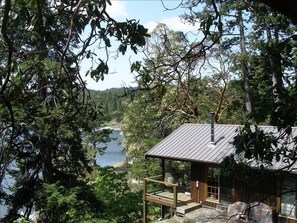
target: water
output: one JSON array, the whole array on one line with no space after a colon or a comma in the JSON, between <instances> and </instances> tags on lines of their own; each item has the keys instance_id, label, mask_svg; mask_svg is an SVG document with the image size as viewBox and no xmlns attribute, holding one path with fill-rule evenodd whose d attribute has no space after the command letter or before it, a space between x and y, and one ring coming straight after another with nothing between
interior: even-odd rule
<instances>
[{"instance_id":1,"label":"water","mask_svg":"<svg viewBox=\"0 0 297 223\"><path fill-rule=\"evenodd\" d=\"M102 167L109 166L111 166L115 164L124 162L126 159L123 153L122 146L120 145L121 141L122 143L123 137L120 133L120 131L113 131L111 135L112 138L116 138L116 140L114 140L106 144L99 145L102 146L107 146L107 147L104 154L103 155L97 154L96 159L96 163ZM3 205L0 204L0 219L4 217L7 212L7 208Z\"/></svg>"},{"instance_id":2,"label":"water","mask_svg":"<svg viewBox=\"0 0 297 223\"><path fill-rule=\"evenodd\" d=\"M121 145L119 144L122 142L123 138L119 131L114 130L111 135L112 138L116 138L116 140L114 140L106 144L105 146L107 146L107 147L104 154L103 155L97 154L96 159L96 164L100 165L101 167L110 166L114 165L115 164L124 162L126 159L123 153L123 150Z\"/></svg>"}]
</instances>

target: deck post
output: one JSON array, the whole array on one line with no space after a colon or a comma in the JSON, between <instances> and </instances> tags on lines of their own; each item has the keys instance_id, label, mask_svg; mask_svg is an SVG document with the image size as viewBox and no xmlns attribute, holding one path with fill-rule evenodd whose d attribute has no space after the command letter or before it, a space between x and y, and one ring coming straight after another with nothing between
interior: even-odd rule
<instances>
[{"instance_id":1,"label":"deck post","mask_svg":"<svg viewBox=\"0 0 297 223\"><path fill-rule=\"evenodd\" d=\"M275 208L276 213L280 213L281 211L281 193L282 195L281 187L282 189L281 184L281 179L280 175L277 175L276 178L277 179L276 183L277 181L276 186L276 210Z\"/></svg>"},{"instance_id":2,"label":"deck post","mask_svg":"<svg viewBox=\"0 0 297 223\"><path fill-rule=\"evenodd\" d=\"M146 200L147 188L147 181L148 180L144 179L144 184L143 199L143 223L147 223L147 204Z\"/></svg>"},{"instance_id":3,"label":"deck post","mask_svg":"<svg viewBox=\"0 0 297 223\"><path fill-rule=\"evenodd\" d=\"M143 223L147 223L147 203L145 200L143 203Z\"/></svg>"},{"instance_id":4,"label":"deck post","mask_svg":"<svg viewBox=\"0 0 297 223\"><path fill-rule=\"evenodd\" d=\"M165 179L165 159L161 159L161 163L162 173L162 181L166 180ZM164 189L163 187L162 189Z\"/></svg>"},{"instance_id":5,"label":"deck post","mask_svg":"<svg viewBox=\"0 0 297 223\"><path fill-rule=\"evenodd\" d=\"M162 178L163 182L165 179L165 159L161 159L162 176ZM163 205L161 205L161 218L164 219L165 217L166 211L166 207ZM162 183L162 191L164 191L164 186Z\"/></svg>"},{"instance_id":6,"label":"deck post","mask_svg":"<svg viewBox=\"0 0 297 223\"><path fill-rule=\"evenodd\" d=\"M173 193L174 197L173 204L173 209L174 215L176 215L177 201L177 187L175 184L173 187L173 191L174 195Z\"/></svg>"},{"instance_id":7,"label":"deck post","mask_svg":"<svg viewBox=\"0 0 297 223\"><path fill-rule=\"evenodd\" d=\"M166 207L163 205L161 205L161 218L164 219L165 217L166 211Z\"/></svg>"}]
</instances>

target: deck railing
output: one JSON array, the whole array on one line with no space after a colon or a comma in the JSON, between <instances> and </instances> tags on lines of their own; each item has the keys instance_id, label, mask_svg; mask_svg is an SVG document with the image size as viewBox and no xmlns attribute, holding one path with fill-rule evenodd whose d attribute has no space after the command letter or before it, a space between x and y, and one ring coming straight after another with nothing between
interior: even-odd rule
<instances>
[{"instance_id":1,"label":"deck railing","mask_svg":"<svg viewBox=\"0 0 297 223\"><path fill-rule=\"evenodd\" d=\"M171 212L173 215L176 211L177 204L178 200L177 191L178 184L174 183L166 182L163 180L161 175L157 175L159 176L147 177L149 178L144 178L144 201L147 201L166 206L171 208ZM161 193L166 191L170 191L170 194L174 196L166 196Z\"/></svg>"},{"instance_id":2,"label":"deck railing","mask_svg":"<svg viewBox=\"0 0 297 223\"><path fill-rule=\"evenodd\" d=\"M187 186L187 180L190 175L188 170L182 170L184 171L175 172L164 176L160 175L144 178L143 182L144 184L144 190L143 199L144 203L143 208L143 214L144 218L142 222L147 223L147 203L149 202L160 205L165 206L170 208L171 217L176 214L177 214L177 210L178 206L181 206L186 203L191 202L192 198L187 195L185 197L185 193L189 189ZM179 184L171 181L171 180L175 179L179 181ZM164 213L162 210L162 214ZM181 185L181 187L178 186Z\"/></svg>"}]
</instances>

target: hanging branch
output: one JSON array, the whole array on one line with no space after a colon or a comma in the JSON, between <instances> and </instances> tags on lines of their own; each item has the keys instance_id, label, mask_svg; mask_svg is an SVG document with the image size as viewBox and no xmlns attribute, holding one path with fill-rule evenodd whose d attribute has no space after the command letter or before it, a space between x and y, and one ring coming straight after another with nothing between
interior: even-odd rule
<instances>
[{"instance_id":1,"label":"hanging branch","mask_svg":"<svg viewBox=\"0 0 297 223\"><path fill-rule=\"evenodd\" d=\"M4 11L3 15L2 24L1 33L5 42L7 46L8 50L7 62L5 70L6 76L3 84L0 90L0 96L5 90L11 75L12 65L12 60L13 52L16 52L14 48L11 40L8 36L7 31L10 9L11 11L11 0L6 0L4 6Z\"/></svg>"}]
</instances>

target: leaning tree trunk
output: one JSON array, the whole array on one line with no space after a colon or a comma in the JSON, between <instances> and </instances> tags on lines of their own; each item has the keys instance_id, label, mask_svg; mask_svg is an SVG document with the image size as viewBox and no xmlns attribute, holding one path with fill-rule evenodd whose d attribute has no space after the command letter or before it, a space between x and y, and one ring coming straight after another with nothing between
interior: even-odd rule
<instances>
[{"instance_id":1,"label":"leaning tree trunk","mask_svg":"<svg viewBox=\"0 0 297 223\"><path fill-rule=\"evenodd\" d=\"M283 74L281 68L281 57L280 53L276 50L276 47L271 47L273 48L269 49L270 53L270 58L269 58L271 66L271 70L273 89L273 93L275 105L281 103L281 94L283 87ZM267 30L267 36L268 42L272 42L273 40L277 45L279 39L278 32L279 31L275 30L274 35L274 40L272 37L271 30Z\"/></svg>"},{"instance_id":2,"label":"leaning tree trunk","mask_svg":"<svg viewBox=\"0 0 297 223\"><path fill-rule=\"evenodd\" d=\"M53 141L45 136L41 136L39 139L41 155L41 164L43 181L46 183L52 183L53 177L53 164L52 155L54 148ZM38 11L37 15L39 23L37 27L38 32L40 36L38 41L38 45L37 47L40 52L40 61L44 61L44 59L48 57L47 51L48 53L46 38L47 34L43 25L44 24L43 7L46 3L43 1L38 1ZM44 73L46 71L41 67L38 74L38 79L39 103L44 104L44 106L49 106L46 102L48 98L48 79Z\"/></svg>"},{"instance_id":3,"label":"leaning tree trunk","mask_svg":"<svg viewBox=\"0 0 297 223\"><path fill-rule=\"evenodd\" d=\"M244 85L245 94L245 98L246 110L247 114L250 114L252 111L252 105L250 91L249 77L249 73L247 59L247 54L245 42L245 36L244 25L242 15L242 11L240 10L238 10L238 19L240 35L240 40L241 60L241 68Z\"/></svg>"}]
</instances>

